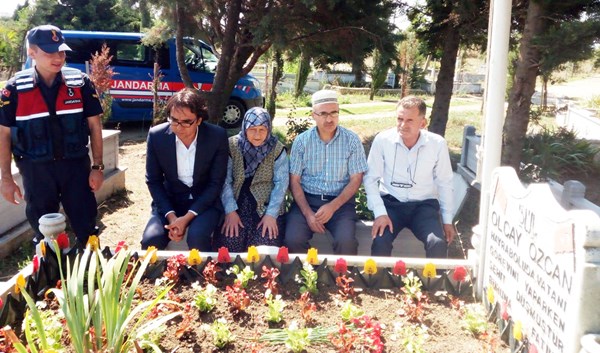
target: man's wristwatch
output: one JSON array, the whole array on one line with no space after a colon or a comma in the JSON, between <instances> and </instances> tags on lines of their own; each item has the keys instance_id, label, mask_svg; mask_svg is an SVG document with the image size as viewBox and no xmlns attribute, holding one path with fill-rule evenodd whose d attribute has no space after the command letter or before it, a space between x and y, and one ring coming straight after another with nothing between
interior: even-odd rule
<instances>
[{"instance_id":1,"label":"man's wristwatch","mask_svg":"<svg viewBox=\"0 0 600 353\"><path fill-rule=\"evenodd\" d=\"M96 164L91 166L92 171L93 170L96 170L103 171L105 168L104 164L100 163L101 164Z\"/></svg>"}]
</instances>

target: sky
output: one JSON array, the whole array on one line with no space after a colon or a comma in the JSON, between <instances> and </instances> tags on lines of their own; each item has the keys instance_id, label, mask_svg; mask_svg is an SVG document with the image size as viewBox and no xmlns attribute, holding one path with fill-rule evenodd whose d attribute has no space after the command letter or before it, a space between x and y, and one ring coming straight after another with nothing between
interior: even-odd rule
<instances>
[{"instance_id":1,"label":"sky","mask_svg":"<svg viewBox=\"0 0 600 353\"><path fill-rule=\"evenodd\" d=\"M26 0L2 0L2 5L0 5L0 17L9 17L13 15L14 11L19 4L23 4Z\"/></svg>"}]
</instances>

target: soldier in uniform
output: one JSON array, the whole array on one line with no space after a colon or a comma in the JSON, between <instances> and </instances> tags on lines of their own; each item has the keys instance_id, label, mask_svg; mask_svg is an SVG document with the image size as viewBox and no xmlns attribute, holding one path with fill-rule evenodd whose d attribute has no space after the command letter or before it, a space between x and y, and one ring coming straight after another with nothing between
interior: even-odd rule
<instances>
[{"instance_id":1,"label":"soldier in uniform","mask_svg":"<svg viewBox=\"0 0 600 353\"><path fill-rule=\"evenodd\" d=\"M86 244L89 235L97 233L96 221L97 209L94 192L100 189L103 182L102 139L101 106L94 86L87 75L76 69L64 67L66 54L69 49L59 28L51 25L43 25L32 29L27 33L28 55L34 62L34 67L17 73L1 92L0 107L0 193L8 201L17 205L23 198L27 201L26 212L27 218L35 233L34 243L41 239L38 221L43 214L58 212L61 203L80 244ZM13 179L11 171L11 151L23 180L24 194ZM93 160L89 159L88 138L90 142Z\"/></svg>"}]
</instances>

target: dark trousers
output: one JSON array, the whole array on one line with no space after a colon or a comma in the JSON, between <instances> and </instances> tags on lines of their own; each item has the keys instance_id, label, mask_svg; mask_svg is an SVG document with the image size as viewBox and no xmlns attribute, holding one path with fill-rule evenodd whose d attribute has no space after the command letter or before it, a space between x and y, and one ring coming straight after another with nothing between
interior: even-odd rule
<instances>
[{"instance_id":1,"label":"dark trousers","mask_svg":"<svg viewBox=\"0 0 600 353\"><path fill-rule=\"evenodd\" d=\"M400 202L390 195L384 195L383 200L387 211L393 225L394 233L390 232L389 228L386 228L382 236L376 236L373 240L371 251L371 256L390 256L393 248L393 242L400 231L406 227L410 229L413 233L424 245L427 258L447 258L447 245L439 211L440 208L438 200L430 199L422 201L406 202Z\"/></svg>"},{"instance_id":2,"label":"dark trousers","mask_svg":"<svg viewBox=\"0 0 600 353\"><path fill-rule=\"evenodd\" d=\"M221 211L213 207L211 207L199 214L188 224L187 237L187 242L189 249L197 249L201 251L212 251L212 243L211 236L218 223L220 217ZM141 244L142 249L146 249L150 246L154 246L161 251L166 248L170 240L168 236L168 231L163 227L169 223L164 215L160 215L153 209L149 220L143 233ZM185 215L189 209L189 204L176 206L175 212L178 217Z\"/></svg>"},{"instance_id":3,"label":"dark trousers","mask_svg":"<svg viewBox=\"0 0 600 353\"><path fill-rule=\"evenodd\" d=\"M352 199L337 210L325 225L325 228L333 235L333 247L335 254L353 255L357 255L358 243L355 236L355 224L357 219L354 200ZM286 229L284 237L284 244L288 249L290 253L306 253L309 248L309 240L313 237L313 233L300 209L294 201L286 219ZM310 207L315 212L323 205L331 201L329 200L323 200L318 196L305 194Z\"/></svg>"},{"instance_id":4,"label":"dark trousers","mask_svg":"<svg viewBox=\"0 0 600 353\"><path fill-rule=\"evenodd\" d=\"M97 206L95 197L89 185L90 163L89 157L85 157L76 159L69 159L46 162L34 162L25 159L16 162L23 180L26 203L26 216L38 239L43 237L39 231L39 218L45 214L58 212L61 204L73 230L80 244L85 245L90 235L97 233L96 228Z\"/></svg>"}]
</instances>

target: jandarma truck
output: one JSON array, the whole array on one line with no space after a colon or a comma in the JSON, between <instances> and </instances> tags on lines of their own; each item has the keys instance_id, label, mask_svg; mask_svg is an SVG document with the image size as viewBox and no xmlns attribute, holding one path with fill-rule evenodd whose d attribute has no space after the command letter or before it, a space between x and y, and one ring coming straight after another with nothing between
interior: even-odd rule
<instances>
[{"instance_id":1,"label":"jandarma truck","mask_svg":"<svg viewBox=\"0 0 600 353\"><path fill-rule=\"evenodd\" d=\"M175 39L171 38L157 50L140 42L145 34L139 33L72 31L63 30L66 42L72 50L67 52L66 65L85 72L92 55L101 50L103 43L108 46L113 57L110 65L116 73L113 77L110 93L113 99L111 121L118 122L148 120L152 119L152 82L154 62L158 62L162 76L158 91L159 96L165 99L184 87L176 60ZM195 87L204 92L211 89L218 60L211 47L202 41L191 38L184 38L185 63ZM224 111L221 123L224 127L238 127L247 109L257 106L263 106L264 102L258 80L250 75L246 75L237 82Z\"/></svg>"}]
</instances>

